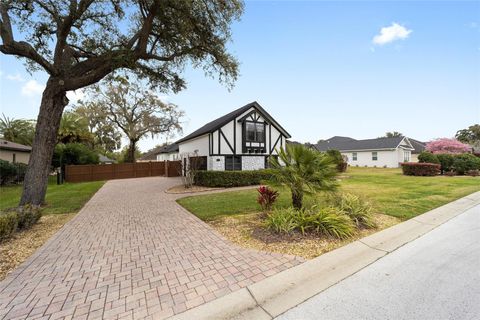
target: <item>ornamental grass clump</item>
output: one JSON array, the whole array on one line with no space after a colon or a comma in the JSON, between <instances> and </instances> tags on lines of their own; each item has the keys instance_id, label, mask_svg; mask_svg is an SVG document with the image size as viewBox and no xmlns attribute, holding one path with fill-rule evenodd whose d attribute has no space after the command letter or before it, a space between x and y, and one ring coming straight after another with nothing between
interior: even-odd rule
<instances>
[{"instance_id":1,"label":"ornamental grass clump","mask_svg":"<svg viewBox=\"0 0 480 320\"><path fill-rule=\"evenodd\" d=\"M337 208L331 207L322 208L320 209L315 206L308 210L297 210L293 208L288 208L276 209L266 218L265 223L268 228L278 233L283 233L287 234L296 231L304 235L308 233L314 233L341 239L349 238L354 234L355 230L354 224L350 218Z\"/></svg>"},{"instance_id":2,"label":"ornamental grass clump","mask_svg":"<svg viewBox=\"0 0 480 320\"><path fill-rule=\"evenodd\" d=\"M364 200L358 196L353 194L347 193L341 193L334 196L333 201L336 208L337 208L350 217L357 227L358 228L374 228L377 226L373 218L373 209L370 203Z\"/></svg>"}]
</instances>

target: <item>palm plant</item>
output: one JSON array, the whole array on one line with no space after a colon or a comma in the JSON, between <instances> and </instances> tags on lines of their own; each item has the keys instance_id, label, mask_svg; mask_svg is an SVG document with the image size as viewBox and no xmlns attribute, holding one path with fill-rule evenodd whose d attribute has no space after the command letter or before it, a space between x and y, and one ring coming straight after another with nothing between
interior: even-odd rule
<instances>
[{"instance_id":1,"label":"palm plant","mask_svg":"<svg viewBox=\"0 0 480 320\"><path fill-rule=\"evenodd\" d=\"M303 205L303 198L305 194L309 194L321 191L333 191L337 186L336 179L337 171L331 157L327 155L298 144L288 144L286 148L278 151L278 158L271 157L270 164L273 169L271 181L272 184L286 186L291 190L292 204L295 209L301 209Z\"/></svg>"}]
</instances>

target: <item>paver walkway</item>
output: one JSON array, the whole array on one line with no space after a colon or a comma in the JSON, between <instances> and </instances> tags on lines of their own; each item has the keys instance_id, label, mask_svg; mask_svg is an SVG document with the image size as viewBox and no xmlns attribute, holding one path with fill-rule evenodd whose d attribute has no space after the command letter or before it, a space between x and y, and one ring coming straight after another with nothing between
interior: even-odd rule
<instances>
[{"instance_id":1,"label":"paver walkway","mask_svg":"<svg viewBox=\"0 0 480 320\"><path fill-rule=\"evenodd\" d=\"M230 243L210 227L182 208L174 201L179 195L166 194L164 190L180 182L176 179L155 177L136 179L113 180L106 183L76 216L30 258L0 283L0 319L66 319L162 319L181 312L226 294L300 263L302 259L239 248Z\"/></svg>"}]
</instances>

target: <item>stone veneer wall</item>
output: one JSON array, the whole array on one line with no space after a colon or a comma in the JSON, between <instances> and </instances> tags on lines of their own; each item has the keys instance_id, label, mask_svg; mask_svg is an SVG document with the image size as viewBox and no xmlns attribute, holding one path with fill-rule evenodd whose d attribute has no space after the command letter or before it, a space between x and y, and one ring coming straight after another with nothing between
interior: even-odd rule
<instances>
[{"instance_id":1,"label":"stone veneer wall","mask_svg":"<svg viewBox=\"0 0 480 320\"><path fill-rule=\"evenodd\" d=\"M265 157L263 156L242 156L242 170L255 170L264 169L265 167Z\"/></svg>"}]
</instances>

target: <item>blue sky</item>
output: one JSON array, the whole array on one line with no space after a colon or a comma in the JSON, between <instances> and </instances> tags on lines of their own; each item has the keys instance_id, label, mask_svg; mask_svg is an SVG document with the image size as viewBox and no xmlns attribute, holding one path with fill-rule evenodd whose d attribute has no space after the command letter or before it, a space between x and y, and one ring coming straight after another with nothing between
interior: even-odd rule
<instances>
[{"instance_id":1,"label":"blue sky","mask_svg":"<svg viewBox=\"0 0 480 320\"><path fill-rule=\"evenodd\" d=\"M233 41L229 46L231 51L241 62L239 78L233 90L229 91L213 79L206 78L201 70L185 70L188 88L179 94L168 96L169 101L177 104L187 114L183 120L185 135L207 122L245 104L256 100L274 116L291 134L294 141L311 142L337 135L349 136L360 139L381 136L387 131L399 131L413 138L426 141L438 137L451 137L458 130L480 122L480 1L456 2L377 1L373 2L329 2L321 1L299 2L247 1L242 20L233 25ZM47 80L43 73L27 74L20 60L0 55L0 111L12 118L35 118L38 112L42 84ZM142 140L140 146L143 151L165 141L164 137Z\"/></svg>"}]
</instances>

